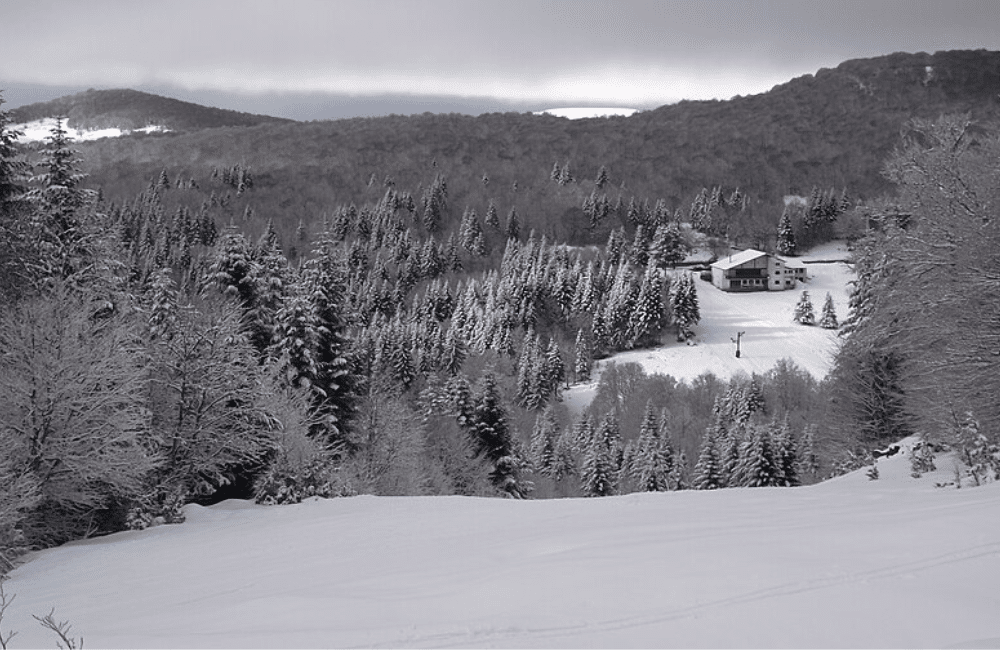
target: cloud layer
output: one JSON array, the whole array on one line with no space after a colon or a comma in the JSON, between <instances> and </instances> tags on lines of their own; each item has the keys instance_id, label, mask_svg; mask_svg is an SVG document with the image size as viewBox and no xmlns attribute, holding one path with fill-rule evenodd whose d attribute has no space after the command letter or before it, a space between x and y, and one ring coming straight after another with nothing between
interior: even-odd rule
<instances>
[{"instance_id":1,"label":"cloud layer","mask_svg":"<svg viewBox=\"0 0 1000 650\"><path fill-rule=\"evenodd\" d=\"M380 0L190 1L140 3L107 0L90 2L30 2L5 7L0 79L11 82L116 86L159 85L238 92L315 92L364 95L399 93L503 98L509 101L590 102L651 106L681 99L722 98L765 91L777 83L848 59L904 51L976 48L1000 49L1000 14L994 1L940 2L897 0L856 2L848 0L747 2L690 0L616 1L508 0L504 2Z\"/></svg>"}]
</instances>

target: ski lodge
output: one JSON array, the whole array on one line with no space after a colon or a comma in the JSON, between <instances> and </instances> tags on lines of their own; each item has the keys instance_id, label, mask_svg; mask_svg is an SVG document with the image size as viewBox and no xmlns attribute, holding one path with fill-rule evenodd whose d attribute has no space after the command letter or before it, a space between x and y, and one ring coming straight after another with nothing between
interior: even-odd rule
<instances>
[{"instance_id":1,"label":"ski lodge","mask_svg":"<svg viewBox=\"0 0 1000 650\"><path fill-rule=\"evenodd\" d=\"M788 260L757 250L749 249L731 255L711 264L712 282L719 289L729 292L774 291L794 289L799 281L807 280L805 265L799 260Z\"/></svg>"}]
</instances>

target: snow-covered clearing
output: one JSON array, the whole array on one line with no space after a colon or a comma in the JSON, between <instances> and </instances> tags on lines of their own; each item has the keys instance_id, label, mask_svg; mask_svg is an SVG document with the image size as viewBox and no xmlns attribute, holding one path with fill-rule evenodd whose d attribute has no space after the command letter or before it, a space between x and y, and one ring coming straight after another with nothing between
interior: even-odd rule
<instances>
[{"instance_id":1,"label":"snow-covered clearing","mask_svg":"<svg viewBox=\"0 0 1000 650\"><path fill-rule=\"evenodd\" d=\"M771 369L779 359L788 358L818 379L822 379L830 370L837 343L836 331L795 323L792 319L795 306L804 291L808 290L818 321L827 291L832 295L839 322L848 316L849 283L854 277L853 269L844 261L849 255L843 242L830 242L796 259L807 262L808 281L791 290L770 292L725 293L706 281L696 280L701 316L701 323L694 327L695 337L686 343L677 343L672 327L667 329L660 347L619 353L599 363L595 378L599 377L600 365L610 361L639 363L648 374L658 373L689 381L706 371L725 380L739 373L763 373ZM578 413L590 402L596 389L597 381L572 387L563 396L571 412ZM745 332L741 338L741 356L736 358L734 340L739 332Z\"/></svg>"},{"instance_id":2,"label":"snow-covered clearing","mask_svg":"<svg viewBox=\"0 0 1000 650\"><path fill-rule=\"evenodd\" d=\"M30 618L56 608L55 619L68 620L91 647L1000 647L1000 482L977 488L934 488L934 483L951 480L951 464L940 457L938 473L911 479L907 452L878 462L882 478L870 482L861 471L811 487L638 494L611 498L526 501L456 497L356 497L268 507L233 500L208 508L187 506L188 522L78 542L35 554L12 574L5 590L18 594L2 625L20 631L9 647L52 647L55 638Z\"/></svg>"},{"instance_id":3,"label":"snow-covered clearing","mask_svg":"<svg viewBox=\"0 0 1000 650\"><path fill-rule=\"evenodd\" d=\"M165 126L148 126L132 130L124 130L117 128L112 128L89 130L81 130L68 127L64 120L63 127L71 138L77 141L88 141L111 137L119 137L135 132L151 133L170 131ZM22 124L11 125L12 129L22 131L23 135L18 139L22 142L34 142L43 141L51 135L51 130L56 127L57 118L45 118Z\"/></svg>"}]
</instances>

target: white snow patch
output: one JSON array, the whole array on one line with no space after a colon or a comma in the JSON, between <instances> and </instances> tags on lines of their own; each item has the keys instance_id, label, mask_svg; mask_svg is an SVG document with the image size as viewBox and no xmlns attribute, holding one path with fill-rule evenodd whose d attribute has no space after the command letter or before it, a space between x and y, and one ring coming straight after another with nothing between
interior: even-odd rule
<instances>
[{"instance_id":1,"label":"white snow patch","mask_svg":"<svg viewBox=\"0 0 1000 650\"><path fill-rule=\"evenodd\" d=\"M9 647L48 647L55 639L30 617L55 609L55 619L69 621L88 647L744 647L987 647L1000 638L995 590L1000 578L1000 483L958 490L933 486L948 468L916 480L908 476L908 452L878 461L881 479L869 481L862 471L810 487L637 494L611 498L526 501L456 497L355 497L273 507L231 501L207 508L188 507L189 522L82 541L37 553L12 573L5 592L18 596L3 618L4 629L19 631Z\"/></svg>"},{"instance_id":2,"label":"white snow patch","mask_svg":"<svg viewBox=\"0 0 1000 650\"><path fill-rule=\"evenodd\" d=\"M829 242L791 260L805 261L808 281L791 290L742 293L724 293L709 282L696 279L701 317L701 323L694 327L695 337L685 343L676 343L674 329L668 326L663 336L664 343L659 347L619 353L599 362L593 374L596 382L602 367L610 361L639 363L647 374L668 374L679 380L690 381L708 371L725 381L739 373L766 373L781 359L787 358L819 380L826 376L831 368L838 341L836 331L797 324L792 319L795 306L803 292L808 290L818 322L827 291L832 295L839 323L849 315L849 283L854 277L853 269L847 262L849 253L844 242ZM572 414L577 415L589 404L596 391L596 383L574 385L563 394ZM740 338L741 357L736 358L734 341L738 332L745 332Z\"/></svg>"},{"instance_id":3,"label":"white snow patch","mask_svg":"<svg viewBox=\"0 0 1000 650\"><path fill-rule=\"evenodd\" d=\"M611 107L602 107L598 108L592 107L571 107L569 108L554 108L541 111L534 113L538 115L546 114L569 119L579 119L614 116L629 116L640 110L635 108Z\"/></svg>"},{"instance_id":4,"label":"white snow patch","mask_svg":"<svg viewBox=\"0 0 1000 650\"><path fill-rule=\"evenodd\" d=\"M153 125L131 130L124 130L117 128L86 130L75 129L68 127L64 120L63 127L71 138L77 141L89 141L111 137L119 137L136 132L150 133L157 132L166 132L171 131L164 126ZM53 118L45 118L26 123L11 125L12 129L22 131L23 135L18 139L22 142L36 142L43 141L51 135L51 130L56 127L57 120Z\"/></svg>"}]
</instances>

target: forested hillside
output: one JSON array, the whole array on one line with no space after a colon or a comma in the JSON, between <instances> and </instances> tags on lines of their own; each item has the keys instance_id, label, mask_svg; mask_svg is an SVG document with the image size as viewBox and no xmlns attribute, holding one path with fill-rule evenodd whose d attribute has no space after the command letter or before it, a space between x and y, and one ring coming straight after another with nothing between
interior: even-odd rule
<instances>
[{"instance_id":1,"label":"forested hillside","mask_svg":"<svg viewBox=\"0 0 1000 650\"><path fill-rule=\"evenodd\" d=\"M956 480L979 484L1000 473L996 395L999 326L998 138L992 122L997 99L983 90L998 71L991 53L944 53L852 62L754 98L683 104L627 118L573 122L542 115L432 116L257 126L106 140L77 148L60 122L41 146L20 147L9 113L0 112L0 541L0 571L20 552L90 534L180 520L183 505L237 497L275 504L355 493L501 495L509 497L602 496L627 492L799 485L870 463L872 449L915 432L955 450L964 464ZM694 246L724 252L733 244L779 247L787 255L840 233L854 240L859 274L834 371L821 380L784 361L765 373L721 379L705 372L690 383L607 362L591 405L580 415L570 415L560 397L570 384L591 381L595 361L619 352L691 340L701 320L696 277L681 264ZM973 113L928 120L883 88L904 88L934 105L971 108ZM753 115L776 137L735 147ZM888 196L867 176L852 147L894 186ZM774 181L745 180L771 155ZM791 189L807 194L803 202L780 207L780 193ZM774 212L753 198L762 186L774 191ZM871 151L846 138L856 129L869 134ZM927 472L932 459L914 454L913 473ZM882 111L836 113L848 103ZM875 165L882 141L893 153ZM838 329L825 313L818 325Z\"/></svg>"},{"instance_id":2,"label":"forested hillside","mask_svg":"<svg viewBox=\"0 0 1000 650\"><path fill-rule=\"evenodd\" d=\"M26 105L10 111L11 120L16 123L25 123L49 117L65 117L69 128L81 130L94 130L112 128L135 130L147 126L163 126L172 130L186 131L217 127L250 126L258 124L288 122L284 119L214 108L128 89L106 90L90 90L50 101Z\"/></svg>"},{"instance_id":3,"label":"forested hillside","mask_svg":"<svg viewBox=\"0 0 1000 650\"><path fill-rule=\"evenodd\" d=\"M737 188L747 199L740 225L729 234L759 245L781 215L784 194L809 195L813 188L845 190L851 201L870 199L894 191L880 170L909 118L969 112L975 121L989 121L1000 115L1000 52L961 51L930 54L900 54L848 62L780 85L767 93L723 101L684 102L625 117L574 120L532 114L425 115L283 124L104 140L80 146L93 182L110 197L135 195L165 168L170 177L204 179L212 170L240 164L253 170L256 182L255 196L245 199L260 217L257 233L270 218L286 246L300 218L310 230L337 207L377 200L388 180L417 198L439 173L447 180L450 202L443 214L445 231L458 223L466 206L484 213L491 198L503 214L516 206L524 227L573 244L604 242L611 227L627 224L623 208L601 228L592 229L583 206L603 165L609 180L595 198L605 196L611 205L662 201L666 209L686 214L700 189L719 186L727 196ZM555 165L565 169L567 183L552 184L549 179Z\"/></svg>"}]
</instances>

